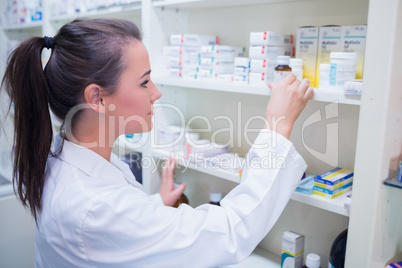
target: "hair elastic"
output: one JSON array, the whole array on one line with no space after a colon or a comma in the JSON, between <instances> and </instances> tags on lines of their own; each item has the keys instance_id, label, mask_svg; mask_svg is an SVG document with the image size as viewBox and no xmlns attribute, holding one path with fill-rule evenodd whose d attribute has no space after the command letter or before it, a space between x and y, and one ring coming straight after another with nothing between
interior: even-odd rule
<instances>
[{"instance_id":1,"label":"hair elastic","mask_svg":"<svg viewBox=\"0 0 402 268\"><path fill-rule=\"evenodd\" d=\"M52 49L54 46L53 39L52 37L44 36L45 43L45 47L48 49Z\"/></svg>"}]
</instances>

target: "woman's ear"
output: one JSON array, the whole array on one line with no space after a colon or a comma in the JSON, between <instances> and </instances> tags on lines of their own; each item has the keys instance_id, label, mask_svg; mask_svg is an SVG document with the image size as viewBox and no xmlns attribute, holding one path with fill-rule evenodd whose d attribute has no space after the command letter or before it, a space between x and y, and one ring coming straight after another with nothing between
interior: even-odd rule
<instances>
[{"instance_id":1,"label":"woman's ear","mask_svg":"<svg viewBox=\"0 0 402 268\"><path fill-rule=\"evenodd\" d=\"M94 111L98 113L105 113L105 109L106 105L104 100L101 95L102 89L99 85L95 84L90 84L85 88L84 93L84 99L86 104Z\"/></svg>"}]
</instances>

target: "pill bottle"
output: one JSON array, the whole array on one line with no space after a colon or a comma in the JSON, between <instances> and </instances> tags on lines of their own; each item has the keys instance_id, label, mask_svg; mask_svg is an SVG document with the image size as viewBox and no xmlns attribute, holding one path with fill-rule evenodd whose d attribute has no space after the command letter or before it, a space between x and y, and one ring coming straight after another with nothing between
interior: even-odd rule
<instances>
[{"instance_id":1,"label":"pill bottle","mask_svg":"<svg viewBox=\"0 0 402 268\"><path fill-rule=\"evenodd\" d=\"M180 197L173 206L173 207L177 208L182 204L189 204L189 201L187 197L183 192Z\"/></svg>"},{"instance_id":2,"label":"pill bottle","mask_svg":"<svg viewBox=\"0 0 402 268\"><path fill-rule=\"evenodd\" d=\"M290 61L289 66L291 67L292 71L292 73L296 75L297 79L301 81L302 79L303 81L303 60L301 59L295 58L291 58Z\"/></svg>"},{"instance_id":3,"label":"pill bottle","mask_svg":"<svg viewBox=\"0 0 402 268\"><path fill-rule=\"evenodd\" d=\"M216 205L220 206L220 202L222 198L222 193L220 192L210 192L209 197L210 195L210 200L209 204Z\"/></svg>"},{"instance_id":4,"label":"pill bottle","mask_svg":"<svg viewBox=\"0 0 402 268\"><path fill-rule=\"evenodd\" d=\"M289 74L292 73L292 68L289 66L290 62L290 57L288 56L278 56L277 59L277 65L274 70L274 82L277 83L281 81L281 80Z\"/></svg>"},{"instance_id":5,"label":"pill bottle","mask_svg":"<svg viewBox=\"0 0 402 268\"><path fill-rule=\"evenodd\" d=\"M345 82L350 81L356 79L357 54L358 53L335 52L331 52L330 57L330 86L335 89L343 91Z\"/></svg>"},{"instance_id":6,"label":"pill bottle","mask_svg":"<svg viewBox=\"0 0 402 268\"><path fill-rule=\"evenodd\" d=\"M311 253L307 255L306 260L306 264L302 266L304 267L302 268L320 268L320 256L316 254L312 253Z\"/></svg>"},{"instance_id":7,"label":"pill bottle","mask_svg":"<svg viewBox=\"0 0 402 268\"><path fill-rule=\"evenodd\" d=\"M319 88L327 88L329 87L330 77L330 64L320 64L319 67Z\"/></svg>"},{"instance_id":8,"label":"pill bottle","mask_svg":"<svg viewBox=\"0 0 402 268\"><path fill-rule=\"evenodd\" d=\"M173 206L173 207L177 208L182 204L188 204L189 206L189 201L187 197L184 193L182 193L178 200L176 202ZM175 183L174 184L174 189L177 189L180 185L181 184Z\"/></svg>"}]
</instances>

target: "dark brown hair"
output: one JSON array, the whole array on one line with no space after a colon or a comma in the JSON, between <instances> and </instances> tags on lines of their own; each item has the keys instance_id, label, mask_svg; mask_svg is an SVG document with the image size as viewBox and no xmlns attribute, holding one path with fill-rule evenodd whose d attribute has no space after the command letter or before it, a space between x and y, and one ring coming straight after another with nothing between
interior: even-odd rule
<instances>
[{"instance_id":1,"label":"dark brown hair","mask_svg":"<svg viewBox=\"0 0 402 268\"><path fill-rule=\"evenodd\" d=\"M41 211L42 205L41 201L45 180L46 163L51 150L53 135L51 118L49 108L63 123L70 109L84 102L83 95L84 89L91 84L97 84L108 94L113 94L125 65L123 54L124 49L130 41L142 40L141 32L137 26L129 21L110 19L97 19L89 20L84 19L71 22L63 26L53 38L52 52L44 71L41 62L41 52L48 44L43 37L33 37L21 43L10 55L2 83L15 106L14 121L14 135L15 155L13 171L13 181L15 190L24 206L29 208L37 222L37 212ZM74 121L70 127L74 128Z\"/></svg>"}]
</instances>

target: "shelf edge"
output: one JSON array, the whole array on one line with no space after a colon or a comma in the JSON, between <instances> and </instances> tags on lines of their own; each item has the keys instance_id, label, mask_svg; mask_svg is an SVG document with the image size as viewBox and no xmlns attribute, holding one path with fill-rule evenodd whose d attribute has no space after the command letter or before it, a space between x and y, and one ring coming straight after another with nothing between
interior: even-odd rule
<instances>
[{"instance_id":1,"label":"shelf edge","mask_svg":"<svg viewBox=\"0 0 402 268\"><path fill-rule=\"evenodd\" d=\"M270 96L270 89L267 87L258 86L242 85L221 82L207 81L195 81L169 78L153 77L153 82L161 86L169 86L187 88L203 89L208 90L225 92L245 94L253 95L266 96ZM329 90L314 88L315 92L311 100L311 101L328 102L337 102L341 104L356 105L360 106L361 101L360 97L350 96L345 95L340 92Z\"/></svg>"}]
</instances>

